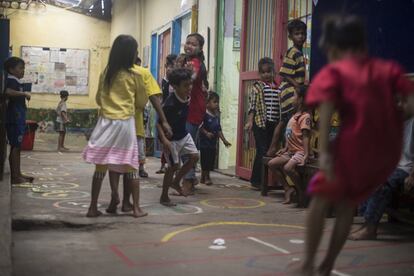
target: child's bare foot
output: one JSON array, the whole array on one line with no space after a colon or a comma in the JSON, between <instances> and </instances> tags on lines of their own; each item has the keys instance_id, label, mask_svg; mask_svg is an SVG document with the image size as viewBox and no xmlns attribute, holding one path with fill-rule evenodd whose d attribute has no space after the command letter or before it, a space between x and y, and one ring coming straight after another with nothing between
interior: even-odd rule
<instances>
[{"instance_id":1,"label":"child's bare foot","mask_svg":"<svg viewBox=\"0 0 414 276\"><path fill-rule=\"evenodd\" d=\"M357 241L358 240L374 240L377 238L377 234L375 229L370 229L370 227L365 226L363 227L357 231L354 232L350 235L349 235L348 239L351 240Z\"/></svg>"},{"instance_id":2,"label":"child's bare foot","mask_svg":"<svg viewBox=\"0 0 414 276\"><path fill-rule=\"evenodd\" d=\"M187 193L185 193L178 183L174 182L176 183L171 183L170 187L174 189L177 193L176 195L181 196L187 196Z\"/></svg>"},{"instance_id":3,"label":"child's bare foot","mask_svg":"<svg viewBox=\"0 0 414 276\"><path fill-rule=\"evenodd\" d=\"M331 274L331 272L333 268L331 265L329 265L322 263L317 270L317 275L324 276L330 276Z\"/></svg>"},{"instance_id":4,"label":"child's bare foot","mask_svg":"<svg viewBox=\"0 0 414 276\"><path fill-rule=\"evenodd\" d=\"M177 205L176 203L171 202L170 198L168 197L161 197L160 200L160 204L161 204L167 207L173 207Z\"/></svg>"},{"instance_id":5,"label":"child's bare foot","mask_svg":"<svg viewBox=\"0 0 414 276\"><path fill-rule=\"evenodd\" d=\"M16 177L11 179L11 183L12 185L17 184L21 184L31 182L26 179L27 178L22 177L18 176L20 177Z\"/></svg>"},{"instance_id":6,"label":"child's bare foot","mask_svg":"<svg viewBox=\"0 0 414 276\"><path fill-rule=\"evenodd\" d=\"M65 147L62 147L62 149L66 151L70 151L70 149Z\"/></svg>"},{"instance_id":7,"label":"child's bare foot","mask_svg":"<svg viewBox=\"0 0 414 276\"><path fill-rule=\"evenodd\" d=\"M213 185L213 184L210 178L207 178L205 182L206 185L209 186Z\"/></svg>"},{"instance_id":8,"label":"child's bare foot","mask_svg":"<svg viewBox=\"0 0 414 276\"><path fill-rule=\"evenodd\" d=\"M284 204L291 204L292 202L292 196L295 191L295 189L291 187L290 188L289 187L287 191L286 189L285 196L285 201L281 203Z\"/></svg>"},{"instance_id":9,"label":"child's bare foot","mask_svg":"<svg viewBox=\"0 0 414 276\"><path fill-rule=\"evenodd\" d=\"M141 208L137 207L139 208L134 208L133 210L133 214L132 216L136 218L143 217L148 215L148 213L144 212Z\"/></svg>"},{"instance_id":10,"label":"child's bare foot","mask_svg":"<svg viewBox=\"0 0 414 276\"><path fill-rule=\"evenodd\" d=\"M26 179L26 181L30 182L31 184L34 180L34 177L28 176L21 174L20 177Z\"/></svg>"},{"instance_id":11,"label":"child's bare foot","mask_svg":"<svg viewBox=\"0 0 414 276\"><path fill-rule=\"evenodd\" d=\"M124 201L123 200L122 205L121 211L124 212L131 212L133 209L133 205L128 201Z\"/></svg>"},{"instance_id":12,"label":"child's bare foot","mask_svg":"<svg viewBox=\"0 0 414 276\"><path fill-rule=\"evenodd\" d=\"M164 174L166 172L166 168L165 167L161 167L158 171L154 172L157 174Z\"/></svg>"},{"instance_id":13,"label":"child's bare foot","mask_svg":"<svg viewBox=\"0 0 414 276\"><path fill-rule=\"evenodd\" d=\"M97 217L103 214L101 213L103 212L98 211L100 210L94 209L89 208L88 213L87 211L86 217Z\"/></svg>"},{"instance_id":14,"label":"child's bare foot","mask_svg":"<svg viewBox=\"0 0 414 276\"><path fill-rule=\"evenodd\" d=\"M112 197L109 205L106 210L107 213L109 213L113 214L117 212L117 206L120 202L119 197Z\"/></svg>"},{"instance_id":15,"label":"child's bare foot","mask_svg":"<svg viewBox=\"0 0 414 276\"><path fill-rule=\"evenodd\" d=\"M192 192L193 182L192 180L188 180L186 179L182 181L182 187L183 185L182 192L185 196L190 195L195 193Z\"/></svg>"},{"instance_id":16,"label":"child's bare foot","mask_svg":"<svg viewBox=\"0 0 414 276\"><path fill-rule=\"evenodd\" d=\"M306 267L300 262L296 261L288 265L286 273L286 275L293 276L313 276L314 274L313 267Z\"/></svg>"}]
</instances>

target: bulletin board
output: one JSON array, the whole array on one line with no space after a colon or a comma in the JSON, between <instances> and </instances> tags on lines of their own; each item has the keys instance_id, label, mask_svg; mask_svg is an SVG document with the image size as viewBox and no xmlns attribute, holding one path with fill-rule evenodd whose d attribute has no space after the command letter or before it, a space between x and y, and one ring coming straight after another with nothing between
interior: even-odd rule
<instances>
[{"instance_id":1,"label":"bulletin board","mask_svg":"<svg viewBox=\"0 0 414 276\"><path fill-rule=\"evenodd\" d=\"M32 93L44 93L57 94L62 90L67 90L71 94L84 95L88 95L89 89L89 59L90 55L89 50L81 49L57 48L43 47L21 46L21 56L25 63L25 76L22 82L27 82L32 83Z\"/></svg>"}]
</instances>

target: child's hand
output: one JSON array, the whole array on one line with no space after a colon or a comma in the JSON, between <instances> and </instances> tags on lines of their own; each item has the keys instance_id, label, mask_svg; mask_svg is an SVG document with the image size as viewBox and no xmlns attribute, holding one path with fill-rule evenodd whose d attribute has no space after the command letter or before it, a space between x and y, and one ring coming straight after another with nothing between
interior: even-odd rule
<instances>
[{"instance_id":1,"label":"child's hand","mask_svg":"<svg viewBox=\"0 0 414 276\"><path fill-rule=\"evenodd\" d=\"M308 157L309 156L305 155L302 161L303 162L298 163L298 166L304 166L306 163L308 159Z\"/></svg>"},{"instance_id":2,"label":"child's hand","mask_svg":"<svg viewBox=\"0 0 414 276\"><path fill-rule=\"evenodd\" d=\"M410 174L409 176L405 178L404 183L404 190L407 192L411 192L413 190L414 186L414 176Z\"/></svg>"},{"instance_id":3,"label":"child's hand","mask_svg":"<svg viewBox=\"0 0 414 276\"><path fill-rule=\"evenodd\" d=\"M248 121L250 122L247 122L244 128L246 130L250 132L252 131L252 126L253 126L252 122Z\"/></svg>"},{"instance_id":4,"label":"child's hand","mask_svg":"<svg viewBox=\"0 0 414 276\"><path fill-rule=\"evenodd\" d=\"M332 158L331 154L327 153L320 153L319 160L319 165L320 169L325 175L325 176L328 181L332 181L334 178L333 158Z\"/></svg>"},{"instance_id":5,"label":"child's hand","mask_svg":"<svg viewBox=\"0 0 414 276\"><path fill-rule=\"evenodd\" d=\"M214 134L210 132L206 132L206 136L210 139L214 139L215 135Z\"/></svg>"},{"instance_id":6,"label":"child's hand","mask_svg":"<svg viewBox=\"0 0 414 276\"><path fill-rule=\"evenodd\" d=\"M168 156L171 152L172 148L171 143L169 140L167 140L163 142L163 149L164 153Z\"/></svg>"},{"instance_id":7,"label":"child's hand","mask_svg":"<svg viewBox=\"0 0 414 276\"><path fill-rule=\"evenodd\" d=\"M225 148L226 147L228 148L231 147L231 143L227 142L229 141L224 141Z\"/></svg>"},{"instance_id":8,"label":"child's hand","mask_svg":"<svg viewBox=\"0 0 414 276\"><path fill-rule=\"evenodd\" d=\"M168 139L171 139L173 135L173 134L172 130L169 124L167 123L169 122L163 122L162 125L165 135Z\"/></svg>"},{"instance_id":9,"label":"child's hand","mask_svg":"<svg viewBox=\"0 0 414 276\"><path fill-rule=\"evenodd\" d=\"M30 101L31 97L31 93L29 92L24 92L24 95L27 100Z\"/></svg>"}]
</instances>

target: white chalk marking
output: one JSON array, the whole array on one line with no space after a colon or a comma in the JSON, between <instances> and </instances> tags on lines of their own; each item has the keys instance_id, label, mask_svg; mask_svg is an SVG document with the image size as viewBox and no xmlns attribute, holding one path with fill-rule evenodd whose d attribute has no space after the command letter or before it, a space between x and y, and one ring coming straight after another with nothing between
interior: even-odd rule
<instances>
[{"instance_id":1,"label":"white chalk marking","mask_svg":"<svg viewBox=\"0 0 414 276\"><path fill-rule=\"evenodd\" d=\"M217 250L221 250L226 249L226 246L215 245L211 245L210 247L209 245L209 249Z\"/></svg>"},{"instance_id":2,"label":"white chalk marking","mask_svg":"<svg viewBox=\"0 0 414 276\"><path fill-rule=\"evenodd\" d=\"M303 240L297 239L293 239L289 240L291 242L289 243L298 244L302 244L305 242Z\"/></svg>"},{"instance_id":3,"label":"white chalk marking","mask_svg":"<svg viewBox=\"0 0 414 276\"><path fill-rule=\"evenodd\" d=\"M253 237L248 237L248 239L264 245L269 247L275 249L275 250L285 254L290 254L290 252L282 248L278 247L274 245L263 241Z\"/></svg>"},{"instance_id":4,"label":"white chalk marking","mask_svg":"<svg viewBox=\"0 0 414 276\"><path fill-rule=\"evenodd\" d=\"M296 262L301 260L299 259L301 258L292 258L292 261Z\"/></svg>"},{"instance_id":5,"label":"white chalk marking","mask_svg":"<svg viewBox=\"0 0 414 276\"><path fill-rule=\"evenodd\" d=\"M333 275L334 274L340 276L352 276L350 274L342 273L336 270L333 270L331 271Z\"/></svg>"}]
</instances>

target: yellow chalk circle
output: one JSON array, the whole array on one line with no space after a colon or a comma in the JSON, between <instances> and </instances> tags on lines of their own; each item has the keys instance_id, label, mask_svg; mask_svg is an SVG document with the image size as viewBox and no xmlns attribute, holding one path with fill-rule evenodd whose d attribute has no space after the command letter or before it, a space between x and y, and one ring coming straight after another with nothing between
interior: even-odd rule
<instances>
[{"instance_id":1,"label":"yellow chalk circle","mask_svg":"<svg viewBox=\"0 0 414 276\"><path fill-rule=\"evenodd\" d=\"M177 235L186 232L202 228L204 228L216 226L228 225L235 226L233 225L242 226L249 226L270 227L277 227L284 228L299 229L301 230L306 229L302 226L297 225L281 224L270 224L254 223L248 222L228 221L222 221L218 222L212 222L199 225L186 228L176 231L169 233L162 238L160 242L167 242Z\"/></svg>"}]
</instances>

